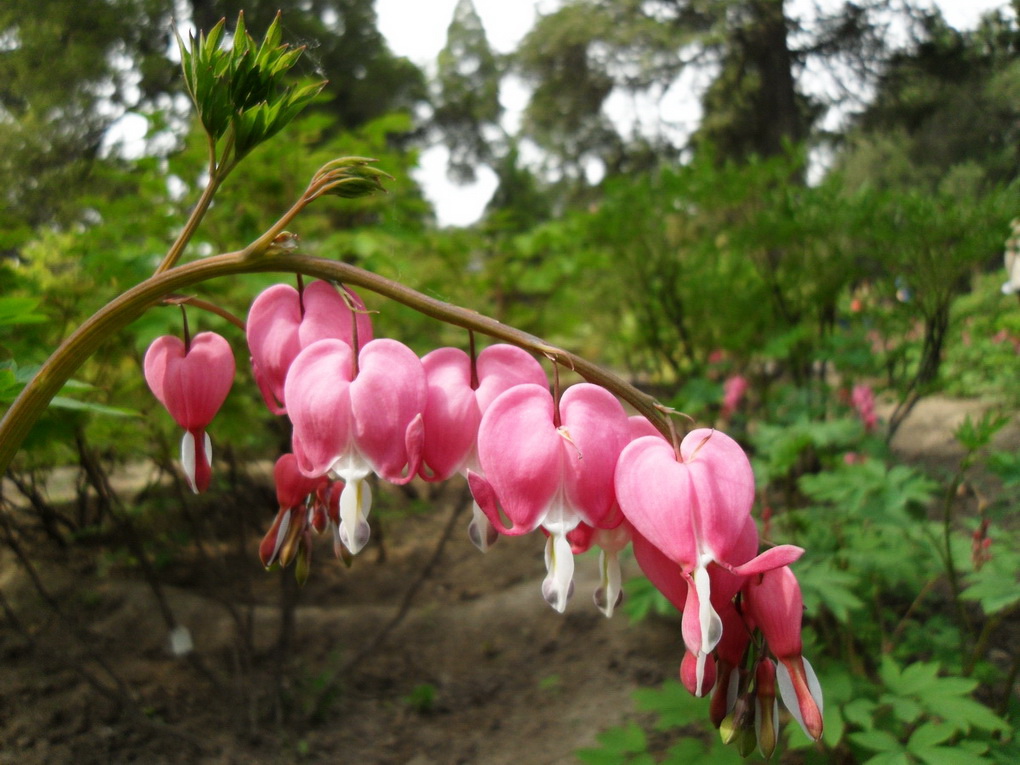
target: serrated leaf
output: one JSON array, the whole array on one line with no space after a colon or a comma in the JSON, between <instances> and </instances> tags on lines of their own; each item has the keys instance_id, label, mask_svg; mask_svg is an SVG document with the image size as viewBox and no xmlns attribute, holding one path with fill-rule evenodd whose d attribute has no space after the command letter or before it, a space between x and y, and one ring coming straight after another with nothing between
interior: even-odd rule
<instances>
[{"instance_id":1,"label":"serrated leaf","mask_svg":"<svg viewBox=\"0 0 1020 765\"><path fill-rule=\"evenodd\" d=\"M843 706L843 714L847 721L863 729L868 730L874 726L873 714L877 706L875 702L867 699L856 699Z\"/></svg>"},{"instance_id":2,"label":"serrated leaf","mask_svg":"<svg viewBox=\"0 0 1020 765\"><path fill-rule=\"evenodd\" d=\"M1016 452L998 452L991 454L987 462L988 467L1001 479L1006 486L1020 485L1020 453Z\"/></svg>"},{"instance_id":3,"label":"serrated leaf","mask_svg":"<svg viewBox=\"0 0 1020 765\"><path fill-rule=\"evenodd\" d=\"M1020 568L1020 556L1012 550L1008 542L1003 546L993 545L996 549L991 560L986 562L980 571L971 572L967 577L971 585L960 595L964 600L978 601L985 614L989 616L1012 606L1020 600L1020 584L1017 580L1017 572Z\"/></svg>"},{"instance_id":4,"label":"serrated leaf","mask_svg":"<svg viewBox=\"0 0 1020 765\"><path fill-rule=\"evenodd\" d=\"M892 657L886 654L881 657L880 664L878 670L879 676L885 687L892 689L896 688L897 684L901 682L901 670Z\"/></svg>"},{"instance_id":5,"label":"serrated leaf","mask_svg":"<svg viewBox=\"0 0 1020 765\"><path fill-rule=\"evenodd\" d=\"M38 299L18 297L0 297L0 325L18 325L42 323L48 320L44 314L34 313L39 304Z\"/></svg>"},{"instance_id":6,"label":"serrated leaf","mask_svg":"<svg viewBox=\"0 0 1020 765\"><path fill-rule=\"evenodd\" d=\"M1006 730L1008 725L988 707L970 698L964 697L947 697L938 699L932 706L931 711L943 719L947 724L955 726L957 730L966 731L973 727L989 731Z\"/></svg>"},{"instance_id":7,"label":"serrated leaf","mask_svg":"<svg viewBox=\"0 0 1020 765\"><path fill-rule=\"evenodd\" d=\"M919 695L929 692L938 682L939 665L934 663L914 662L903 669L902 672L893 684L887 684L888 688L901 695Z\"/></svg>"},{"instance_id":8,"label":"serrated leaf","mask_svg":"<svg viewBox=\"0 0 1020 765\"><path fill-rule=\"evenodd\" d=\"M658 689L637 689L633 695L636 707L641 711L649 711L658 713L659 717L655 728L662 730L687 725L693 720L706 719L709 701L707 697L701 698L694 697L676 680L668 680Z\"/></svg>"},{"instance_id":9,"label":"serrated leaf","mask_svg":"<svg viewBox=\"0 0 1020 765\"><path fill-rule=\"evenodd\" d=\"M911 753L928 765L985 765L988 761L982 756L961 750L957 747L938 747L933 746L918 749L910 748Z\"/></svg>"},{"instance_id":10,"label":"serrated leaf","mask_svg":"<svg viewBox=\"0 0 1020 765\"><path fill-rule=\"evenodd\" d=\"M880 698L880 702L891 707L894 715L897 719L908 724L917 720L923 713L923 709L917 701L911 698L890 694L883 694Z\"/></svg>"},{"instance_id":11,"label":"serrated leaf","mask_svg":"<svg viewBox=\"0 0 1020 765\"><path fill-rule=\"evenodd\" d=\"M932 700L938 697L949 696L964 696L969 694L978 687L978 681L970 678L952 677L940 677L934 684L926 688L924 698L926 700Z\"/></svg>"},{"instance_id":12,"label":"serrated leaf","mask_svg":"<svg viewBox=\"0 0 1020 765\"><path fill-rule=\"evenodd\" d=\"M923 748L935 746L942 743L952 737L955 732L951 726L937 723L928 722L918 727L911 735L907 744L907 748L911 750L917 750Z\"/></svg>"},{"instance_id":13,"label":"serrated leaf","mask_svg":"<svg viewBox=\"0 0 1020 765\"><path fill-rule=\"evenodd\" d=\"M639 761L625 755L644 753L647 747L647 740L644 732L636 723L631 723L625 726L614 727L600 733L596 737L600 744L600 748L582 749L575 753L581 761L595 765L609 765L609 763L630 763Z\"/></svg>"},{"instance_id":14,"label":"serrated leaf","mask_svg":"<svg viewBox=\"0 0 1020 765\"><path fill-rule=\"evenodd\" d=\"M884 752L873 757L865 761L864 765L911 765L911 761L905 753L901 752Z\"/></svg>"},{"instance_id":15,"label":"serrated leaf","mask_svg":"<svg viewBox=\"0 0 1020 765\"><path fill-rule=\"evenodd\" d=\"M864 605L854 591L860 588L860 578L857 574L838 568L836 562L829 557L810 564L804 564L798 567L797 574L806 611L814 614L822 607L827 608L838 621L845 624L849 621L850 613L861 609Z\"/></svg>"},{"instance_id":16,"label":"serrated leaf","mask_svg":"<svg viewBox=\"0 0 1020 765\"><path fill-rule=\"evenodd\" d=\"M851 733L848 738L856 744L870 750L880 752L902 752L903 748L901 744L896 738L886 731L880 730Z\"/></svg>"}]
</instances>

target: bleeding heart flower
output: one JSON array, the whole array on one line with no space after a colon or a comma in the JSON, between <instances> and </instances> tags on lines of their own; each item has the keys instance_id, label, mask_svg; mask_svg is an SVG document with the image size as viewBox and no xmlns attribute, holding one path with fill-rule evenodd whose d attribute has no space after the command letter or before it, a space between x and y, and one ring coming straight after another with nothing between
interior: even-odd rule
<instances>
[{"instance_id":1,"label":"bleeding heart flower","mask_svg":"<svg viewBox=\"0 0 1020 765\"><path fill-rule=\"evenodd\" d=\"M325 491L330 483L325 476L311 479L300 472L294 454L284 454L276 462L274 468L274 478L279 509L274 522L259 547L259 555L264 566L268 568L278 560L285 567L289 565L302 545L309 549L309 528L314 527L321 532L325 524L312 523L313 515L325 517L325 508L316 502L311 510L307 505L309 497L322 493L324 499L329 496Z\"/></svg>"},{"instance_id":2,"label":"bleeding heart flower","mask_svg":"<svg viewBox=\"0 0 1020 765\"><path fill-rule=\"evenodd\" d=\"M721 569L718 578L727 572L740 578L788 564L802 555L803 549L791 546L777 546L748 561L746 526L754 496L754 477L745 453L735 441L719 431L699 429L688 434L676 450L661 437L642 437L629 444L620 456L615 475L616 490L622 510L635 529L668 558L678 564L688 583L684 609L683 630L686 648L698 659L695 688L700 695L708 686L704 672L708 657L722 636L723 624L713 605L711 566ZM725 586L730 590L727 600L734 593L732 579Z\"/></svg>"},{"instance_id":3,"label":"bleeding heart flower","mask_svg":"<svg viewBox=\"0 0 1020 765\"><path fill-rule=\"evenodd\" d=\"M316 280L299 292L294 287L284 284L273 285L256 297L249 311L246 330L254 376L267 407L275 414L285 414L284 387L287 371L299 352L318 340L331 338L353 343L354 313L332 284ZM356 315L359 347L372 340L372 328L370 319L359 296L345 287L348 297L359 310Z\"/></svg>"},{"instance_id":4,"label":"bleeding heart flower","mask_svg":"<svg viewBox=\"0 0 1020 765\"><path fill-rule=\"evenodd\" d=\"M781 696L784 703L809 737L817 741L823 733L823 700L821 688L811 664L802 655L801 629L803 604L800 588L795 576L787 565L749 578L743 590L748 615L761 631L770 649L779 661L777 677Z\"/></svg>"},{"instance_id":5,"label":"bleeding heart flower","mask_svg":"<svg viewBox=\"0 0 1020 765\"><path fill-rule=\"evenodd\" d=\"M283 390L294 429L293 447L300 471L311 478L331 473L346 481L340 499L339 537L350 552L355 555L368 540L370 532L367 520L371 505L371 491L366 479L372 472L393 483L403 484L411 480L419 470L424 437L422 412L427 398L426 376L418 357L406 346L390 338L370 341L356 357L347 343L326 338L306 347L293 361Z\"/></svg>"},{"instance_id":6,"label":"bleeding heart flower","mask_svg":"<svg viewBox=\"0 0 1020 765\"><path fill-rule=\"evenodd\" d=\"M186 430L183 439L181 460L185 475L192 490L197 493L207 490L211 477L212 442L205 430L223 403L232 385L235 369L234 357L228 342L220 335L210 332L203 332L192 338L187 346L180 338L173 336L158 337L150 346L145 355L143 367L146 381L155 396L166 408L175 421Z\"/></svg>"},{"instance_id":7,"label":"bleeding heart flower","mask_svg":"<svg viewBox=\"0 0 1020 765\"><path fill-rule=\"evenodd\" d=\"M468 478L474 498L498 532L516 536L542 527L550 534L546 544L546 561L549 574L543 584L543 596L557 610L563 612L572 591L573 557L567 536L581 521L595 528L612 529L622 521L613 490L613 468L623 446L629 439L629 425L621 404L603 388L589 384L574 385L563 394L558 409L547 387L529 384L517 386L499 395L484 414L478 432L478 457L485 476L469 471ZM500 517L500 507L512 524L507 528Z\"/></svg>"},{"instance_id":8,"label":"bleeding heart flower","mask_svg":"<svg viewBox=\"0 0 1020 765\"><path fill-rule=\"evenodd\" d=\"M484 349L473 363L469 355L458 348L441 348L428 353L422 360L428 384L428 399L424 414L425 438L421 476L429 481L442 481L459 472L466 474L468 469L480 474L476 446L479 423L486 409L500 394L519 384L547 385L546 376L539 363L523 349L505 344L495 344ZM483 552L498 539L498 534L475 502L468 534L472 541Z\"/></svg>"}]
</instances>

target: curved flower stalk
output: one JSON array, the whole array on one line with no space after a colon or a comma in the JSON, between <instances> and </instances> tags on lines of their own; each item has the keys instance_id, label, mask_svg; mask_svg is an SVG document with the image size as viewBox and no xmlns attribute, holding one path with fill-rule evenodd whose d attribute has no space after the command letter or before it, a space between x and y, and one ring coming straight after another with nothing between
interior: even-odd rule
<instances>
[{"instance_id":1,"label":"curved flower stalk","mask_svg":"<svg viewBox=\"0 0 1020 765\"><path fill-rule=\"evenodd\" d=\"M469 471L467 476L475 500L498 532L510 535L526 534L541 526L550 535L546 543L547 576L542 587L543 596L555 610L563 612L573 589L573 556L567 535L583 522L595 528L610 529L622 523L613 488L613 469L621 450L629 439L629 423L618 400L602 387L583 383L568 388L557 405L547 388L531 384L517 386L501 394L483 415L478 434L478 458L485 476ZM500 508L512 524L507 528L500 517Z\"/></svg>"},{"instance_id":2,"label":"curved flower stalk","mask_svg":"<svg viewBox=\"0 0 1020 765\"><path fill-rule=\"evenodd\" d=\"M372 340L357 354L342 340L324 339L311 344L295 358L285 381L285 398L294 430L293 445L299 468L306 476L336 475L345 481L339 508L339 538L351 554L357 554L367 542L371 532L366 519L371 507L371 491L366 479L373 473L395 484L409 482L419 470L424 439L422 414L427 396L425 374L419 359L407 346L390 339Z\"/></svg>"},{"instance_id":3,"label":"curved flower stalk","mask_svg":"<svg viewBox=\"0 0 1020 765\"><path fill-rule=\"evenodd\" d=\"M211 479L212 445L206 429L223 403L232 385L235 372L235 361L230 345L222 336L211 332L202 332L186 343L176 336L162 336L153 341L146 353L143 365L145 379L150 389L178 424L185 429L181 447L181 461L184 473L193 492L199 493L207 489Z\"/></svg>"},{"instance_id":4,"label":"curved flower stalk","mask_svg":"<svg viewBox=\"0 0 1020 765\"><path fill-rule=\"evenodd\" d=\"M477 435L482 416L491 403L506 390L521 384L548 385L546 375L538 361L523 349L506 344L496 344L486 348L474 359L460 349L450 347L435 349L422 358L428 387L428 398L424 413L425 440L420 474L426 481L442 481L459 472L466 476L468 469L480 475L482 471L477 454ZM498 538L498 533L475 502L472 519L469 525L469 538L484 553Z\"/></svg>"},{"instance_id":5,"label":"curved flower stalk","mask_svg":"<svg viewBox=\"0 0 1020 765\"><path fill-rule=\"evenodd\" d=\"M660 437L642 437L629 444L620 456L615 475L616 492L624 514L638 531L679 567L688 584L683 623L685 644L697 660L693 685L700 695L711 685L705 673L708 658L722 636L723 624L713 604L713 580L710 567L722 569L717 578L728 572L740 578L791 563L803 553L803 549L787 545L776 547L748 560L745 530L754 496L754 477L745 453L733 439L718 431L698 429L688 433L676 450ZM726 601L736 593L730 580Z\"/></svg>"},{"instance_id":6,"label":"curved flower stalk","mask_svg":"<svg viewBox=\"0 0 1020 765\"><path fill-rule=\"evenodd\" d=\"M373 339L371 320L360 297L351 290L347 290L348 297L358 310L354 311L331 283L316 280L300 291L287 284L273 285L258 295L251 305L246 324L246 333L254 377L267 407L275 414L285 414L284 385L288 369L301 350L318 340L332 338L353 344L355 322L359 348Z\"/></svg>"}]
</instances>

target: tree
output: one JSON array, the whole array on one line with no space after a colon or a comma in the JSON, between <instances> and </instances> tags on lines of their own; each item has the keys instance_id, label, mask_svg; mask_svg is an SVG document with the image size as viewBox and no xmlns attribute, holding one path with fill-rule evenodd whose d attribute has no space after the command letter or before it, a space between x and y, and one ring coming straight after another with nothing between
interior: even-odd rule
<instances>
[{"instance_id":1,"label":"tree","mask_svg":"<svg viewBox=\"0 0 1020 765\"><path fill-rule=\"evenodd\" d=\"M969 193L1015 179L1020 166L1018 151L1020 108L1020 31L1014 16L998 11L986 15L974 31L963 32L950 28L937 11L923 18L920 38L915 48L895 55L879 79L874 100L859 114L840 162L851 185L868 184L882 188L920 186L931 191L943 187L946 192Z\"/></svg>"},{"instance_id":2,"label":"tree","mask_svg":"<svg viewBox=\"0 0 1020 765\"><path fill-rule=\"evenodd\" d=\"M503 132L499 122L503 110L499 97L502 68L499 60L490 47L472 0L459 0L447 32L447 43L438 56L437 91L432 120L450 152L449 173L453 179L463 182L474 182L478 165L493 166L498 155L507 151L497 145Z\"/></svg>"},{"instance_id":3,"label":"tree","mask_svg":"<svg viewBox=\"0 0 1020 765\"><path fill-rule=\"evenodd\" d=\"M712 145L719 161L781 154L787 145L808 139L826 109L852 96L849 82L869 83L888 52L879 17L891 7L885 0L849 3L829 13L814 8L794 16L785 0L734 0L726 3L691 0L573 0L554 13L542 17L523 42L515 57L516 67L535 88L524 118L523 135L541 145L578 178L586 162L600 161L610 175L634 170L636 162L647 167L649 148L659 159L675 160L686 139L663 129L650 141L642 135L622 135L605 110L613 93L632 94L661 103L676 96L672 89L682 75L691 70L715 72L702 97L703 119L693 138L696 146ZM825 71L842 87L833 97L807 96L801 79L808 68Z\"/></svg>"},{"instance_id":4,"label":"tree","mask_svg":"<svg viewBox=\"0 0 1020 765\"><path fill-rule=\"evenodd\" d=\"M167 0L47 0L43 3L12 0L0 6L0 183L4 189L0 228L4 233L0 251L12 257L37 225L82 222L82 209L75 199L98 188L99 178L93 173L110 126L126 112L172 89L173 67L165 56L170 47L170 18L172 3Z\"/></svg>"}]
</instances>

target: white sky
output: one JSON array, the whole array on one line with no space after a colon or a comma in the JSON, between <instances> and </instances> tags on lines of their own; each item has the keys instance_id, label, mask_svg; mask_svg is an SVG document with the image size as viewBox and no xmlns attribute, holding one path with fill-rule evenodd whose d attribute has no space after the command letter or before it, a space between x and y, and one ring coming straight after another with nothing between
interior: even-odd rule
<instances>
[{"instance_id":1,"label":"white sky","mask_svg":"<svg viewBox=\"0 0 1020 765\"><path fill-rule=\"evenodd\" d=\"M395 53L407 57L417 64L431 70L438 53L445 44L446 34L457 0L376 0L379 27ZM446 177L446 150L440 146L423 152L418 179L435 207L439 225L468 225L479 218L495 186L495 177L489 172L480 173L479 183L471 186L455 186ZM499 52L511 52L533 24L538 12L549 13L559 6L558 0L474 0L475 7L481 19L491 46ZM984 11L1008 6L1007 0L933 0L941 9L949 24L960 29L972 28ZM518 88L505 88L502 97L508 120L517 120L527 95ZM618 111L624 121L631 121L641 105L624 102L610 105L615 117ZM687 114L687 122L694 118Z\"/></svg>"}]
</instances>

